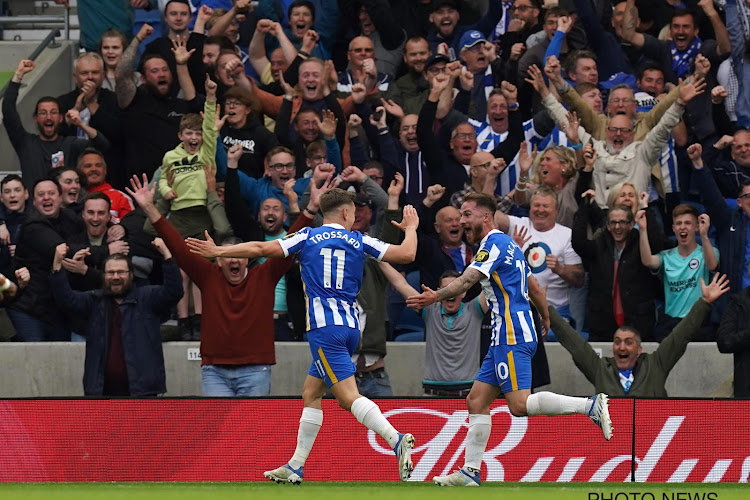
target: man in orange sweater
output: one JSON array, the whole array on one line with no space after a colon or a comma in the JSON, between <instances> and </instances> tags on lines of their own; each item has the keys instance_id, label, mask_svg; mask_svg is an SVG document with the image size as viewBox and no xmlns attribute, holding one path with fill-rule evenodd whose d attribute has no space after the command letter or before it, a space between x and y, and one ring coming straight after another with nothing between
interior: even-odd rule
<instances>
[{"instance_id":1,"label":"man in orange sweater","mask_svg":"<svg viewBox=\"0 0 750 500\"><path fill-rule=\"evenodd\" d=\"M135 175L131 183L134 190L126 189L140 206L170 250L179 266L201 290L202 309L201 334L203 396L266 396L270 394L271 365L275 364L273 310L276 285L281 277L288 272L294 263L294 257L267 260L262 264L248 268L248 259L220 258L214 263L190 252L184 240L154 206L155 187L149 189L145 175L142 182ZM330 177L320 189L312 182L310 201L290 230L290 234L311 224L318 210L319 196L330 187ZM240 241L231 237L221 244L234 244Z\"/></svg>"}]
</instances>

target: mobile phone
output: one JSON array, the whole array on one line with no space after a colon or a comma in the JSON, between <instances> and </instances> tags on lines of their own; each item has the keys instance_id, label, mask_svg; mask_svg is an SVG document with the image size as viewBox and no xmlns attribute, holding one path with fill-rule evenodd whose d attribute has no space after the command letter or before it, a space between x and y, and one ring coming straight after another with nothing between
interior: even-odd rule
<instances>
[{"instance_id":1,"label":"mobile phone","mask_svg":"<svg viewBox=\"0 0 750 500\"><path fill-rule=\"evenodd\" d=\"M378 110L377 110L372 113L373 118L375 121L379 121L382 117L383 111L382 109Z\"/></svg>"}]
</instances>

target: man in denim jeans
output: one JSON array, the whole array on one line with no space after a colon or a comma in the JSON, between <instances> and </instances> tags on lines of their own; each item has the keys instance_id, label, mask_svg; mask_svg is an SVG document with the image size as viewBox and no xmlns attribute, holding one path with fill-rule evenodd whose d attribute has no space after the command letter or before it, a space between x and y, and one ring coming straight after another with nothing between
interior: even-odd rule
<instances>
[{"instance_id":1,"label":"man in denim jeans","mask_svg":"<svg viewBox=\"0 0 750 500\"><path fill-rule=\"evenodd\" d=\"M271 367L275 362L273 312L276 286L279 280L294 264L294 258L272 259L248 269L248 259L230 258L218 258L216 264L190 252L184 240L156 208L153 201L154 188L149 189L144 175L143 183L135 177L131 182L134 189L127 191L141 207L174 256L178 264L202 292L201 344L203 396L268 396L271 389ZM318 210L319 189L312 184L310 201L289 231L293 232L310 224ZM240 243L237 237L223 240L222 245Z\"/></svg>"}]
</instances>

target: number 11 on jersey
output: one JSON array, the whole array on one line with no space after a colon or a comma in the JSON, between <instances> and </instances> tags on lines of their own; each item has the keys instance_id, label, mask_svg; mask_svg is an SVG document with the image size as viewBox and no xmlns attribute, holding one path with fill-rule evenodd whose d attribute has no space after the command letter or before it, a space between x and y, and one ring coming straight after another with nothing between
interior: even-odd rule
<instances>
[{"instance_id":1,"label":"number 11 on jersey","mask_svg":"<svg viewBox=\"0 0 750 500\"><path fill-rule=\"evenodd\" d=\"M334 272L332 261L335 257L336 261L335 275L336 279L335 288L339 290L343 288L344 273L345 259L346 255L345 250L341 249L333 250L329 248L322 248L319 254L323 256L323 270L324 284L325 288L331 288L331 279Z\"/></svg>"}]
</instances>

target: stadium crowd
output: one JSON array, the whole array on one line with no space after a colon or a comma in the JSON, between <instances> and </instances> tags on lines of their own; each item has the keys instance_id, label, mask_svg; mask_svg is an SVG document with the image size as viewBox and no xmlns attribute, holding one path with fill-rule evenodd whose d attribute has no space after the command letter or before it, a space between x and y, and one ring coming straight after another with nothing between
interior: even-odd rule
<instances>
[{"instance_id":1,"label":"stadium crowd","mask_svg":"<svg viewBox=\"0 0 750 500\"><path fill-rule=\"evenodd\" d=\"M6 175L0 183L0 272L8 278L2 304L16 331L15 341L87 340L86 394L158 394L165 390L158 324L175 315L179 340L200 340L205 395L261 395L270 393L270 370L275 361L273 341L306 341L306 295L295 258L259 260L217 258L215 265L189 252L182 239L211 237L220 244L277 240L302 227L321 224L317 198L331 185L356 192L354 229L395 245L404 237L397 227L405 204L414 205L419 215L417 256L412 264L392 266L367 259L358 303L362 341L352 360L362 395L392 396L386 368L386 341L427 341L424 394L439 396L466 395L489 343L487 302L478 285L462 296L413 312L402 300L422 289L447 287L476 257L477 248L466 242L460 209L468 192L490 194L497 202L496 227L514 237L555 312L548 342L559 338L565 347L589 357L585 341L614 341L609 388L620 386L626 396L638 371L641 341L670 341L670 363L677 362L689 341L716 342L721 351L735 354L735 396L750 397L750 89L744 86L745 68L750 73L750 7L742 0L406 0L195 0L96 2L78 0L82 51L73 68L74 91L38 99L33 118L37 130L25 130L16 107L19 91L36 64L21 60L2 101L3 124L21 163L21 175ZM164 28L156 33L148 24L133 28L133 9L162 6ZM719 296L701 290L718 274L727 275L730 292ZM153 184L151 199L140 185L143 175Z\"/></svg>"}]
</instances>

